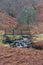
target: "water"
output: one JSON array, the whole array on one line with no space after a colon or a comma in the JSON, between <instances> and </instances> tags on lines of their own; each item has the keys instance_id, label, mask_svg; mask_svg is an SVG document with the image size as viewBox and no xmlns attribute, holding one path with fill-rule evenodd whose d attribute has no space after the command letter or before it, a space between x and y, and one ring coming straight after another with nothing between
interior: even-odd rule
<instances>
[{"instance_id":1,"label":"water","mask_svg":"<svg viewBox=\"0 0 43 65\"><path fill-rule=\"evenodd\" d=\"M26 48L31 46L31 44L29 40L27 39L29 38L22 38L24 39L16 40L18 39L14 40L6 40L2 41L5 43L3 44L9 44L9 46L14 47L19 47L17 48L25 47Z\"/></svg>"}]
</instances>

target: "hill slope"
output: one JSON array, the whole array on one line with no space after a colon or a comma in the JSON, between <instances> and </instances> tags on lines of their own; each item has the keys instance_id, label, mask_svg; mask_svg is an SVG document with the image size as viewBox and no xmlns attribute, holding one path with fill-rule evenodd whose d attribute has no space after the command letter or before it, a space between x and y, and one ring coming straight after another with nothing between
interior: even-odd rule
<instances>
[{"instance_id":1,"label":"hill slope","mask_svg":"<svg viewBox=\"0 0 43 65\"><path fill-rule=\"evenodd\" d=\"M17 15L22 11L25 6L29 7L33 7L32 4L32 3L37 4L43 1L41 0L1 0L0 3L0 10L3 10L7 12L7 13L12 11L9 10L12 10L14 14L15 11L15 15ZM34 2L33 3L33 1L34 1Z\"/></svg>"},{"instance_id":2,"label":"hill slope","mask_svg":"<svg viewBox=\"0 0 43 65\"><path fill-rule=\"evenodd\" d=\"M18 23L16 19L3 12L0 11L0 29L12 29L12 28L17 26Z\"/></svg>"},{"instance_id":3,"label":"hill slope","mask_svg":"<svg viewBox=\"0 0 43 65\"><path fill-rule=\"evenodd\" d=\"M30 49L26 49L20 48L22 49L18 48L8 48L0 47L0 65L43 65L43 50L36 50Z\"/></svg>"}]
</instances>

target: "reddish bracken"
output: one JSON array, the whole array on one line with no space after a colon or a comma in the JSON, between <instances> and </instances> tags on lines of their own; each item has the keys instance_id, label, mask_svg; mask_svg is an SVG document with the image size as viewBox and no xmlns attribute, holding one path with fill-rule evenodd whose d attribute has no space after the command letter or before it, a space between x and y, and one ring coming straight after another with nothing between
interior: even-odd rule
<instances>
[{"instance_id":1,"label":"reddish bracken","mask_svg":"<svg viewBox=\"0 0 43 65\"><path fill-rule=\"evenodd\" d=\"M39 51L41 50L28 49L20 48L8 48L0 47L0 65L43 65L43 50Z\"/></svg>"},{"instance_id":2,"label":"reddish bracken","mask_svg":"<svg viewBox=\"0 0 43 65\"><path fill-rule=\"evenodd\" d=\"M1 30L6 29L8 29L6 30L14 28L18 25L18 21L14 18L8 15L7 13L0 11L0 28Z\"/></svg>"}]
</instances>

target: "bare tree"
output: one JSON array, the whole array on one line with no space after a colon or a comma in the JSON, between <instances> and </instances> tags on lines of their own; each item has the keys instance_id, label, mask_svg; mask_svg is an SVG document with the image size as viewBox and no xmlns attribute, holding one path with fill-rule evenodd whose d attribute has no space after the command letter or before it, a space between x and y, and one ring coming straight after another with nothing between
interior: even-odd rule
<instances>
[{"instance_id":1,"label":"bare tree","mask_svg":"<svg viewBox=\"0 0 43 65\"><path fill-rule=\"evenodd\" d=\"M36 8L37 2L34 0L30 0L32 5L35 10L36 10Z\"/></svg>"},{"instance_id":2,"label":"bare tree","mask_svg":"<svg viewBox=\"0 0 43 65\"><path fill-rule=\"evenodd\" d=\"M6 7L6 11L10 16L15 17L16 17L16 14L14 9L13 8L11 3L8 3Z\"/></svg>"}]
</instances>

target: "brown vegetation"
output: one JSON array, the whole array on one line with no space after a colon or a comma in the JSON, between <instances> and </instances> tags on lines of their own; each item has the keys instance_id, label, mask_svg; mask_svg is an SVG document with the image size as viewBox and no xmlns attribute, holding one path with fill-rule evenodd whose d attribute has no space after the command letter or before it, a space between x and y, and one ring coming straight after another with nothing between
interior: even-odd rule
<instances>
[{"instance_id":1,"label":"brown vegetation","mask_svg":"<svg viewBox=\"0 0 43 65\"><path fill-rule=\"evenodd\" d=\"M1 31L3 29L8 29L6 30L11 29L14 27L15 28L16 27L18 23L16 19L10 16L6 13L0 11L0 27Z\"/></svg>"},{"instance_id":2,"label":"brown vegetation","mask_svg":"<svg viewBox=\"0 0 43 65\"><path fill-rule=\"evenodd\" d=\"M37 41L39 42L35 42L32 44L34 48L39 49L43 49L43 41Z\"/></svg>"},{"instance_id":3,"label":"brown vegetation","mask_svg":"<svg viewBox=\"0 0 43 65\"><path fill-rule=\"evenodd\" d=\"M40 50L28 49L20 48L22 49L18 48L8 48L0 47L0 65L43 65L43 49L41 52Z\"/></svg>"}]
</instances>

